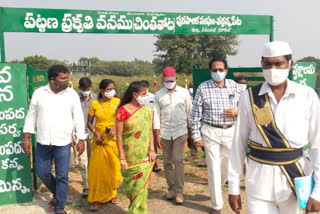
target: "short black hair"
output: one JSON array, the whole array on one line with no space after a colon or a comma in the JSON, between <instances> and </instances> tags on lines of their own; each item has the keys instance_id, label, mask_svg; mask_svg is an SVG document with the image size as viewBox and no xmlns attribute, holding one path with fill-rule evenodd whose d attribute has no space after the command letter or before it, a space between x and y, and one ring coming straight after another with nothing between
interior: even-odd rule
<instances>
[{"instance_id":1,"label":"short black hair","mask_svg":"<svg viewBox=\"0 0 320 214\"><path fill-rule=\"evenodd\" d=\"M81 79L80 77L79 83L79 87L83 88L87 88L92 86L92 82L90 78L86 77L82 77Z\"/></svg>"},{"instance_id":2,"label":"short black hair","mask_svg":"<svg viewBox=\"0 0 320 214\"><path fill-rule=\"evenodd\" d=\"M236 76L235 82L238 83L242 80L243 80L247 81L246 77L242 76L238 76L237 78Z\"/></svg>"},{"instance_id":3,"label":"short black hair","mask_svg":"<svg viewBox=\"0 0 320 214\"><path fill-rule=\"evenodd\" d=\"M69 73L69 71L67 67L63 65L55 65L51 66L48 70L48 78L49 82L53 77L55 79L59 74L60 73Z\"/></svg>"},{"instance_id":4,"label":"short black hair","mask_svg":"<svg viewBox=\"0 0 320 214\"><path fill-rule=\"evenodd\" d=\"M150 85L148 81L146 80L141 80L141 82L145 84L145 86L146 84L148 88Z\"/></svg>"},{"instance_id":5,"label":"short black hair","mask_svg":"<svg viewBox=\"0 0 320 214\"><path fill-rule=\"evenodd\" d=\"M292 59L292 54L287 54L289 55L283 55L289 64L290 59L291 61ZM261 59L261 61L263 61L265 57L262 56Z\"/></svg>"},{"instance_id":6,"label":"short black hair","mask_svg":"<svg viewBox=\"0 0 320 214\"><path fill-rule=\"evenodd\" d=\"M224 64L224 68L227 69L228 69L228 67L226 59L222 58L215 58L215 57L211 59L209 63L209 71L211 71L212 67L212 63L218 61L225 63Z\"/></svg>"}]
</instances>

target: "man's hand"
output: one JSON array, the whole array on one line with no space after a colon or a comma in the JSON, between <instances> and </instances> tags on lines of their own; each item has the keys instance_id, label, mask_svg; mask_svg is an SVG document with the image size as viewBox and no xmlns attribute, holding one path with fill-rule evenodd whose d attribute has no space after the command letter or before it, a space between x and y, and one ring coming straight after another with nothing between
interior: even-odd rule
<instances>
[{"instance_id":1,"label":"man's hand","mask_svg":"<svg viewBox=\"0 0 320 214\"><path fill-rule=\"evenodd\" d=\"M155 139L158 147L160 149L162 146L162 142L160 136L160 130L159 129L155 129L154 134Z\"/></svg>"},{"instance_id":2,"label":"man's hand","mask_svg":"<svg viewBox=\"0 0 320 214\"><path fill-rule=\"evenodd\" d=\"M72 135L71 142L71 146L74 147L75 145L75 140L73 136Z\"/></svg>"},{"instance_id":3,"label":"man's hand","mask_svg":"<svg viewBox=\"0 0 320 214\"><path fill-rule=\"evenodd\" d=\"M204 146L203 141L204 140L198 140L194 142L194 143L196 147L200 147Z\"/></svg>"},{"instance_id":4,"label":"man's hand","mask_svg":"<svg viewBox=\"0 0 320 214\"><path fill-rule=\"evenodd\" d=\"M31 149L31 134L29 133L24 133L23 137L23 141L22 146L24 153L29 154Z\"/></svg>"},{"instance_id":5,"label":"man's hand","mask_svg":"<svg viewBox=\"0 0 320 214\"><path fill-rule=\"evenodd\" d=\"M320 210L320 202L319 202L316 200L310 197L307 204L306 210L306 214L310 212L319 212Z\"/></svg>"},{"instance_id":6,"label":"man's hand","mask_svg":"<svg viewBox=\"0 0 320 214\"><path fill-rule=\"evenodd\" d=\"M229 204L231 208L235 213L239 214L241 209L242 209L241 203L241 199L240 195L230 195L229 193L229 199L228 197Z\"/></svg>"},{"instance_id":7,"label":"man's hand","mask_svg":"<svg viewBox=\"0 0 320 214\"><path fill-rule=\"evenodd\" d=\"M157 145L159 149L162 147L162 141L160 137L160 135L157 135L155 136L156 138Z\"/></svg>"},{"instance_id":8,"label":"man's hand","mask_svg":"<svg viewBox=\"0 0 320 214\"><path fill-rule=\"evenodd\" d=\"M228 109L226 109L223 111L223 115L222 115L225 119L232 118L236 116L237 116L237 110L232 108Z\"/></svg>"},{"instance_id":9,"label":"man's hand","mask_svg":"<svg viewBox=\"0 0 320 214\"><path fill-rule=\"evenodd\" d=\"M83 153L85 149L84 140L79 140L78 145L77 143L77 148L78 154L79 156Z\"/></svg>"}]
</instances>

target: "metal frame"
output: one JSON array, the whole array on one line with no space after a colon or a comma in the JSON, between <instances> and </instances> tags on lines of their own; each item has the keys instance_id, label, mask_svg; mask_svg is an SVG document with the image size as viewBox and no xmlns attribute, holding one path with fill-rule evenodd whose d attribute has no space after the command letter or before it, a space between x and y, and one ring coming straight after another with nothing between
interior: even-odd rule
<instances>
[{"instance_id":1,"label":"metal frame","mask_svg":"<svg viewBox=\"0 0 320 214\"><path fill-rule=\"evenodd\" d=\"M33 70L33 67L29 65L27 68L27 72L29 88L28 87L29 98L31 99L32 96L34 91L34 88L42 85L47 84L48 79L47 78L47 71L45 70ZM5 49L4 32L4 11L3 13L4 8L0 7L0 43L1 63L5 63L6 61ZM35 137L36 136L32 135L32 141L33 165L35 162L35 148L36 144ZM270 28L269 40L273 42L273 18L274 17L270 16L271 21ZM37 189L38 185L37 184L37 179L35 167L32 168L34 184L34 188ZM34 76L44 76L44 79L41 81L34 81Z\"/></svg>"},{"instance_id":2,"label":"metal frame","mask_svg":"<svg viewBox=\"0 0 320 214\"><path fill-rule=\"evenodd\" d=\"M33 94L35 88L42 86L48 83L48 77L47 75L48 71L46 70L33 70L33 67L30 65L29 64L27 68L28 86L29 84L28 90L30 101ZM34 189L37 189L38 187L37 177L36 174L35 161L36 141L35 135L33 134L31 135L32 141L32 160L33 165L32 169L33 177L33 183ZM40 77L38 76L43 76L43 80L39 81L35 81L34 78L35 77Z\"/></svg>"}]
</instances>

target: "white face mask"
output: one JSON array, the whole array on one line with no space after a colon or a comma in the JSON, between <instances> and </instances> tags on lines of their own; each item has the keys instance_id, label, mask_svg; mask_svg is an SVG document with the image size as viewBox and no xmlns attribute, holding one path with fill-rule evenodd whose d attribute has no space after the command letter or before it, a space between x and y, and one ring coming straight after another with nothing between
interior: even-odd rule
<instances>
[{"instance_id":1,"label":"white face mask","mask_svg":"<svg viewBox=\"0 0 320 214\"><path fill-rule=\"evenodd\" d=\"M136 99L137 101L140 105L145 104L146 104L147 100L147 96L141 97L142 96L138 96Z\"/></svg>"},{"instance_id":2,"label":"white face mask","mask_svg":"<svg viewBox=\"0 0 320 214\"><path fill-rule=\"evenodd\" d=\"M115 95L115 90L114 89L108 92L104 92L104 96L110 99L111 98Z\"/></svg>"},{"instance_id":3,"label":"white face mask","mask_svg":"<svg viewBox=\"0 0 320 214\"><path fill-rule=\"evenodd\" d=\"M170 90L171 89L173 89L175 87L176 83L175 81L173 82L164 82L165 87Z\"/></svg>"},{"instance_id":4,"label":"white face mask","mask_svg":"<svg viewBox=\"0 0 320 214\"><path fill-rule=\"evenodd\" d=\"M241 84L239 83L238 85L241 92L244 92L246 90L247 86L246 84Z\"/></svg>"},{"instance_id":5,"label":"white face mask","mask_svg":"<svg viewBox=\"0 0 320 214\"><path fill-rule=\"evenodd\" d=\"M80 90L80 93L85 97L89 96L91 92L92 91L84 91Z\"/></svg>"},{"instance_id":6,"label":"white face mask","mask_svg":"<svg viewBox=\"0 0 320 214\"><path fill-rule=\"evenodd\" d=\"M222 72L212 72L212 76L211 74L212 79L216 82L220 82L224 80L225 78L225 74L222 70Z\"/></svg>"},{"instance_id":7,"label":"white face mask","mask_svg":"<svg viewBox=\"0 0 320 214\"><path fill-rule=\"evenodd\" d=\"M189 93L193 94L193 88L189 88Z\"/></svg>"},{"instance_id":8,"label":"white face mask","mask_svg":"<svg viewBox=\"0 0 320 214\"><path fill-rule=\"evenodd\" d=\"M275 86L279 85L285 81L288 77L289 73L289 68L285 68L287 69L269 69L263 70L264 77L268 84Z\"/></svg>"}]
</instances>

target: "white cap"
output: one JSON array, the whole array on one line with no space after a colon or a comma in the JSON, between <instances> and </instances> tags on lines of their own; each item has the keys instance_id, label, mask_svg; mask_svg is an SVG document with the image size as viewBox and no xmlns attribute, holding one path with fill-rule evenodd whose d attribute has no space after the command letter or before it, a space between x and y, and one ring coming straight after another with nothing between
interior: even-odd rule
<instances>
[{"instance_id":1,"label":"white cap","mask_svg":"<svg viewBox=\"0 0 320 214\"><path fill-rule=\"evenodd\" d=\"M265 45L263 49L262 56L263 57L274 57L287 55L292 54L292 51L288 43L287 42L279 41L272 41L274 42L270 42L266 44Z\"/></svg>"}]
</instances>

